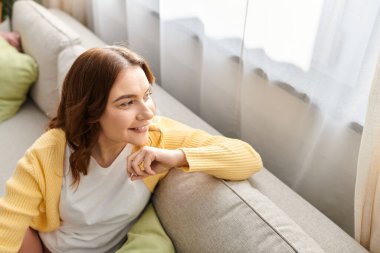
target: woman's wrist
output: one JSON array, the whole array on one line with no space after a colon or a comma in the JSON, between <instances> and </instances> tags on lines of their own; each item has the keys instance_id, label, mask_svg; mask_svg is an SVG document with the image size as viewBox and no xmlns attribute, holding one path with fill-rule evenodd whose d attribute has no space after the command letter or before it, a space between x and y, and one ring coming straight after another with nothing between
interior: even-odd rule
<instances>
[{"instance_id":1,"label":"woman's wrist","mask_svg":"<svg viewBox=\"0 0 380 253\"><path fill-rule=\"evenodd\" d=\"M186 158L186 156L183 150L179 149L175 150L176 152L176 156L177 164L176 162L177 166L175 167L185 167L189 166L188 162Z\"/></svg>"}]
</instances>

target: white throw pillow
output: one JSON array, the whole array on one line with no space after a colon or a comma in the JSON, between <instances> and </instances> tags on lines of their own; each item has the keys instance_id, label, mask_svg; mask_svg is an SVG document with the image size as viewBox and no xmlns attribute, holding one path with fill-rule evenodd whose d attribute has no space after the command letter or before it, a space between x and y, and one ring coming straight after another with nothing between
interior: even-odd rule
<instances>
[{"instance_id":1,"label":"white throw pillow","mask_svg":"<svg viewBox=\"0 0 380 253\"><path fill-rule=\"evenodd\" d=\"M57 73L58 75L57 62L58 56L60 52L69 46L80 44L80 40L79 36L45 8L33 1L15 1L13 9L12 24L13 30L19 32L21 36L24 51L35 59L39 67L39 75L37 81L31 90L31 96L40 109L49 117L53 117L56 113L56 109L59 102L59 89L57 81Z\"/></svg>"}]
</instances>

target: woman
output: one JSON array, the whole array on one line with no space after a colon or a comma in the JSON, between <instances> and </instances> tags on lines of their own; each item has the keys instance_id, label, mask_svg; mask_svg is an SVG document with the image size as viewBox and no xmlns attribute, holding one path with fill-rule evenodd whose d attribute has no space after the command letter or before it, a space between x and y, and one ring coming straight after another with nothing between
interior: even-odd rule
<instances>
[{"instance_id":1,"label":"woman","mask_svg":"<svg viewBox=\"0 0 380 253\"><path fill-rule=\"evenodd\" d=\"M141 57L125 48L114 46L91 49L82 54L73 64L64 81L61 99L57 115L49 124L49 130L36 141L19 162L13 176L7 183L7 193L0 201L0 252L113 252L122 246L127 239L127 233L149 201L151 193L160 179L166 175L170 169L179 168L189 172L204 172L216 177L233 180L241 180L247 178L262 167L260 156L247 144L241 141L220 136L212 136L200 130L196 130L167 118L155 116L155 105L151 97L151 86L154 82L154 77L147 64Z\"/></svg>"}]
</instances>

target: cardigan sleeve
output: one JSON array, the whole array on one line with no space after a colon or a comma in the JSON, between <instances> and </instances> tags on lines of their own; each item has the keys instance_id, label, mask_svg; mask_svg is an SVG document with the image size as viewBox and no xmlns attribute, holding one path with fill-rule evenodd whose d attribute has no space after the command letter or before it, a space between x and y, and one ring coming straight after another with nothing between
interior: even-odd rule
<instances>
[{"instance_id":1,"label":"cardigan sleeve","mask_svg":"<svg viewBox=\"0 0 380 253\"><path fill-rule=\"evenodd\" d=\"M13 253L18 252L27 229L31 224L33 217L37 216L39 212L38 207L42 200L42 196L33 167L38 162L28 150L25 155L18 163L15 171L12 177L6 182L6 192L4 196L0 198L0 252L5 253Z\"/></svg>"},{"instance_id":2,"label":"cardigan sleeve","mask_svg":"<svg viewBox=\"0 0 380 253\"><path fill-rule=\"evenodd\" d=\"M168 149L182 149L190 166L182 169L187 172L204 172L219 178L230 180L242 180L246 179L263 167L262 161L260 155L247 143L237 139L228 138L223 136L213 136L201 130L192 128L176 121L167 118L161 117L159 126L161 131L164 145Z\"/></svg>"}]
</instances>

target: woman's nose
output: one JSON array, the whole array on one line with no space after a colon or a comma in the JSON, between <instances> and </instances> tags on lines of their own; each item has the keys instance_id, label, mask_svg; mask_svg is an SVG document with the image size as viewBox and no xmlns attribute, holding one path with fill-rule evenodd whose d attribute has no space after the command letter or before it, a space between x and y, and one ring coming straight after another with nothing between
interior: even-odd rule
<instances>
[{"instance_id":1,"label":"woman's nose","mask_svg":"<svg viewBox=\"0 0 380 253\"><path fill-rule=\"evenodd\" d=\"M153 118L154 116L154 106L149 103L142 103L141 109L137 115L137 120L149 120Z\"/></svg>"}]
</instances>

